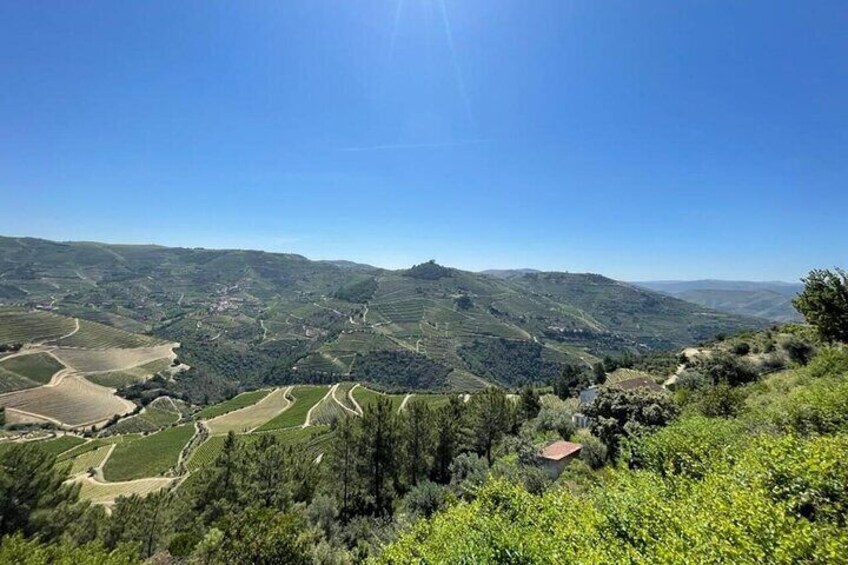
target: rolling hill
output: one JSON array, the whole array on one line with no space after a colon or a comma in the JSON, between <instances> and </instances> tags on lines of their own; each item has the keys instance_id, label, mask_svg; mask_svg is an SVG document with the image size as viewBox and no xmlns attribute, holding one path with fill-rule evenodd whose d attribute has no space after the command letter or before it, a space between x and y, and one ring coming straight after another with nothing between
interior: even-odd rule
<instances>
[{"instance_id":1,"label":"rolling hill","mask_svg":"<svg viewBox=\"0 0 848 565\"><path fill-rule=\"evenodd\" d=\"M764 327L764 320L724 313L595 274L513 272L490 275L447 268L430 261L398 272L343 262L311 261L299 255L255 251L172 248L150 245L116 245L87 242L60 243L30 238L0 238L0 280L6 289L2 303L45 310L103 324L154 340L180 343L179 358L193 368L171 383L145 382L133 394L155 394L151 387L167 387L198 404L233 395L234 390L298 383L327 383L356 379L387 390L476 389L493 380L510 387L529 381L543 381L551 366L571 361L592 361L605 354L670 349L745 328ZM517 370L493 372L486 369L508 349Z\"/></svg>"},{"instance_id":2,"label":"rolling hill","mask_svg":"<svg viewBox=\"0 0 848 565\"><path fill-rule=\"evenodd\" d=\"M633 284L641 287L670 295L680 299L713 309L734 314L759 317L777 322L793 322L802 321L803 317L796 311L792 304L792 299L803 289L803 285L799 283L706 280L694 281L658 281L638 282Z\"/></svg>"}]
</instances>

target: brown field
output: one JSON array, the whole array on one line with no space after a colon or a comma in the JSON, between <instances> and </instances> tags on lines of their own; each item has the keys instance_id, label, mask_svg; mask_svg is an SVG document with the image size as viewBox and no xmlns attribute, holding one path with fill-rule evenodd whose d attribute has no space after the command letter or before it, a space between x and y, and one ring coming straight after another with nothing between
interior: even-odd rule
<instances>
[{"instance_id":1,"label":"brown field","mask_svg":"<svg viewBox=\"0 0 848 565\"><path fill-rule=\"evenodd\" d=\"M292 387L287 387L274 390L257 403L212 419L207 422L211 435L225 434L230 431L241 432L252 430L270 420L288 408L293 403L286 397Z\"/></svg>"},{"instance_id":2,"label":"brown field","mask_svg":"<svg viewBox=\"0 0 848 565\"><path fill-rule=\"evenodd\" d=\"M157 491L170 485L175 479L161 478L149 478L132 481L120 482L100 482L87 477L78 480L82 485L80 493L81 498L97 504L111 505L119 496L129 496L136 494L143 496Z\"/></svg>"},{"instance_id":3,"label":"brown field","mask_svg":"<svg viewBox=\"0 0 848 565\"><path fill-rule=\"evenodd\" d=\"M72 427L92 425L102 422L117 414L124 414L134 410L135 404L116 396L108 389L90 383L78 375L69 375L59 379L58 383L16 392L0 396L0 406L24 412Z\"/></svg>"},{"instance_id":4,"label":"brown field","mask_svg":"<svg viewBox=\"0 0 848 565\"><path fill-rule=\"evenodd\" d=\"M116 348L100 350L91 350L68 348L55 348L51 353L66 365L82 373L94 373L118 371L132 368L164 358L169 358L174 355L172 348L177 344L168 344L159 346L128 349L122 349Z\"/></svg>"}]
</instances>

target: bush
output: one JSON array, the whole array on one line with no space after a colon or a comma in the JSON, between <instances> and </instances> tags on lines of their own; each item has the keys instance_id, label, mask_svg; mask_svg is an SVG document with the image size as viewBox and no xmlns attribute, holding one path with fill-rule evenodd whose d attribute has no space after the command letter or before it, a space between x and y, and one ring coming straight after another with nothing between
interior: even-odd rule
<instances>
[{"instance_id":1,"label":"bush","mask_svg":"<svg viewBox=\"0 0 848 565\"><path fill-rule=\"evenodd\" d=\"M629 390L607 389L602 388L593 403L587 408L586 413L593 421L591 430L594 435L603 441L614 457L617 453L622 441L650 432L665 425L678 416L679 409L666 394L649 391L643 389Z\"/></svg>"},{"instance_id":2,"label":"bush","mask_svg":"<svg viewBox=\"0 0 848 565\"><path fill-rule=\"evenodd\" d=\"M738 343L734 345L733 349L733 353L738 356L743 356L748 355L751 349L748 343L743 341Z\"/></svg>"},{"instance_id":3,"label":"bush","mask_svg":"<svg viewBox=\"0 0 848 565\"><path fill-rule=\"evenodd\" d=\"M813 378L819 378L828 376L835 377L844 377L848 376L848 349L842 348L828 348L820 350L807 366L807 373Z\"/></svg>"},{"instance_id":4,"label":"bush","mask_svg":"<svg viewBox=\"0 0 848 565\"><path fill-rule=\"evenodd\" d=\"M781 344L781 348L784 350L791 361L800 365L806 365L810 360L815 352L815 348L810 344L802 340L795 336L788 336Z\"/></svg>"},{"instance_id":5,"label":"bush","mask_svg":"<svg viewBox=\"0 0 848 565\"><path fill-rule=\"evenodd\" d=\"M721 417L725 418L737 416L743 409L746 393L742 388L735 387L731 387L724 382L718 385L709 387L700 391L696 396L697 399L694 404L703 415L709 417Z\"/></svg>"},{"instance_id":6,"label":"bush","mask_svg":"<svg viewBox=\"0 0 848 565\"><path fill-rule=\"evenodd\" d=\"M457 456L450 465L451 485L460 496L471 497L475 496L478 490L484 483L488 474L488 465L485 459L474 453L464 453Z\"/></svg>"},{"instance_id":7,"label":"bush","mask_svg":"<svg viewBox=\"0 0 848 565\"><path fill-rule=\"evenodd\" d=\"M411 489L404 499L405 504L408 512L414 516L428 518L442 508L445 503L448 491L445 487L429 481L423 481Z\"/></svg>"},{"instance_id":8,"label":"bush","mask_svg":"<svg viewBox=\"0 0 848 565\"><path fill-rule=\"evenodd\" d=\"M574 437L574 441L582 445L580 456L581 460L589 467L594 470L603 467L607 461L608 453L607 448L602 441L594 436L587 430L579 430Z\"/></svg>"},{"instance_id":9,"label":"bush","mask_svg":"<svg viewBox=\"0 0 848 565\"><path fill-rule=\"evenodd\" d=\"M738 386L756 381L759 376L755 369L748 363L726 354L719 353L701 360L697 364L695 370L703 374L715 385L721 383L725 383L731 386Z\"/></svg>"},{"instance_id":10,"label":"bush","mask_svg":"<svg viewBox=\"0 0 848 565\"><path fill-rule=\"evenodd\" d=\"M738 446L744 437L744 426L737 421L702 417L699 416L680 420L650 435L638 439L629 444L631 459L636 466L663 475L683 475L695 478L701 478L716 465L727 460L730 455L738 450Z\"/></svg>"}]
</instances>

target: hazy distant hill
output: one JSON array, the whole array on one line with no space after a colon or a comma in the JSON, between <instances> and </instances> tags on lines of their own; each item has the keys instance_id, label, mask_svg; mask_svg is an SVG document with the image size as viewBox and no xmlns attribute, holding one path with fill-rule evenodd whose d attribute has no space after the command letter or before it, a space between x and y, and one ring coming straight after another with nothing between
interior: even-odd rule
<instances>
[{"instance_id":1,"label":"hazy distant hill","mask_svg":"<svg viewBox=\"0 0 848 565\"><path fill-rule=\"evenodd\" d=\"M553 366L571 360L591 360L608 353L673 348L744 328L763 327L763 320L723 313L598 275L562 273L514 272L504 278L446 268L431 262L395 272L347 263L311 261L299 255L240 250L214 250L86 243L59 243L33 238L0 238L0 303L38 306L183 343L179 356L196 370L182 379L196 378L194 389L214 397L225 387L327 380L350 376L397 388L474 388L493 378L489 367L508 358L514 365L496 377L505 385L544 379Z\"/></svg>"},{"instance_id":2,"label":"hazy distant hill","mask_svg":"<svg viewBox=\"0 0 848 565\"><path fill-rule=\"evenodd\" d=\"M802 284L776 281L770 282L702 280L694 281L659 281L637 282L633 284L670 295L687 301L718 310L741 315L755 316L779 322L802 321L802 317L793 307L791 301L803 288Z\"/></svg>"}]
</instances>

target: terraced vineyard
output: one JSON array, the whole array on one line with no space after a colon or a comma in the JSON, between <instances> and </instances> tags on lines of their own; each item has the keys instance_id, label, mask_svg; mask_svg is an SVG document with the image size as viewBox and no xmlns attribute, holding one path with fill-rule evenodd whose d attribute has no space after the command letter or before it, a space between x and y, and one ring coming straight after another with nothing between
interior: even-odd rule
<instances>
[{"instance_id":1,"label":"terraced vineyard","mask_svg":"<svg viewBox=\"0 0 848 565\"><path fill-rule=\"evenodd\" d=\"M157 338L129 332L110 326L86 320L80 318L78 331L56 342L58 346L67 347L94 349L121 348L127 349L134 348L152 347L165 344L165 341Z\"/></svg>"},{"instance_id":2,"label":"terraced vineyard","mask_svg":"<svg viewBox=\"0 0 848 565\"><path fill-rule=\"evenodd\" d=\"M295 400L293 405L284 412L259 427L257 431L267 431L296 426L300 426L304 425L309 410L314 406L327 394L329 389L323 386L296 386L292 391L291 395Z\"/></svg>"},{"instance_id":3,"label":"terraced vineyard","mask_svg":"<svg viewBox=\"0 0 848 565\"><path fill-rule=\"evenodd\" d=\"M129 349L116 348L108 349L92 349L58 348L52 350L52 354L58 358L64 364L82 373L108 373L125 370L155 362L161 359L169 359L173 354L171 345L167 344L153 347L145 347Z\"/></svg>"},{"instance_id":4,"label":"terraced vineyard","mask_svg":"<svg viewBox=\"0 0 848 565\"><path fill-rule=\"evenodd\" d=\"M169 428L148 436L118 444L103 469L104 477L109 481L124 481L162 475L176 465L181 451L195 433L194 425L189 424Z\"/></svg>"},{"instance_id":5,"label":"terraced vineyard","mask_svg":"<svg viewBox=\"0 0 848 565\"><path fill-rule=\"evenodd\" d=\"M168 397L159 397L149 404L138 414L122 420L107 429L108 434L117 434L154 432L178 422L183 412L175 403L182 403L182 401L172 399Z\"/></svg>"},{"instance_id":6,"label":"terraced vineyard","mask_svg":"<svg viewBox=\"0 0 848 565\"><path fill-rule=\"evenodd\" d=\"M312 457L316 457L323 449L332 436L327 426L311 426L306 428L298 427L291 427L273 431L236 435L239 441L251 442L258 441L261 436L268 434L273 435L279 442L290 445L301 444L306 445L307 451ZM222 450L226 436L211 436L195 450L188 462L188 469L194 472L213 463L215 459Z\"/></svg>"},{"instance_id":7,"label":"terraced vineyard","mask_svg":"<svg viewBox=\"0 0 848 565\"><path fill-rule=\"evenodd\" d=\"M65 367L49 354L44 352L30 353L8 357L0 362L0 393L11 392L40 386L49 382L54 374Z\"/></svg>"},{"instance_id":8,"label":"terraced vineyard","mask_svg":"<svg viewBox=\"0 0 848 565\"><path fill-rule=\"evenodd\" d=\"M398 411L405 395L395 394L385 394L377 392L359 385L352 392L354 398L363 410L369 405L376 403L377 399L382 397L389 398L392 404L392 408L396 412Z\"/></svg>"},{"instance_id":9,"label":"terraced vineyard","mask_svg":"<svg viewBox=\"0 0 848 565\"><path fill-rule=\"evenodd\" d=\"M339 383L334 394L335 398L350 410L352 411L356 411L356 406L351 401L349 397L349 392L357 383L348 382L346 383Z\"/></svg>"},{"instance_id":10,"label":"terraced vineyard","mask_svg":"<svg viewBox=\"0 0 848 565\"><path fill-rule=\"evenodd\" d=\"M149 478L127 482L102 483L87 479L80 481L81 485L80 495L82 499L101 504L111 504L119 497L137 495L144 496L160 490L172 484L175 480L168 478Z\"/></svg>"},{"instance_id":11,"label":"terraced vineyard","mask_svg":"<svg viewBox=\"0 0 848 565\"><path fill-rule=\"evenodd\" d=\"M70 460L71 464L69 474L76 475L88 472L90 469L99 467L102 465L112 448L111 446L104 446L88 451Z\"/></svg>"},{"instance_id":12,"label":"terraced vineyard","mask_svg":"<svg viewBox=\"0 0 848 565\"><path fill-rule=\"evenodd\" d=\"M76 328L75 319L39 311L29 311L17 309L0 309L0 344L33 343L53 340L73 332Z\"/></svg>"},{"instance_id":13,"label":"terraced vineyard","mask_svg":"<svg viewBox=\"0 0 848 565\"><path fill-rule=\"evenodd\" d=\"M198 419L211 419L235 410L237 410L256 403L271 392L267 388L253 391L242 393L228 400L208 407L200 411L196 415Z\"/></svg>"},{"instance_id":14,"label":"terraced vineyard","mask_svg":"<svg viewBox=\"0 0 848 565\"><path fill-rule=\"evenodd\" d=\"M329 425L338 419L350 416L354 413L344 409L332 396L328 396L320 401L313 411L311 421L312 425Z\"/></svg>"},{"instance_id":15,"label":"terraced vineyard","mask_svg":"<svg viewBox=\"0 0 848 565\"><path fill-rule=\"evenodd\" d=\"M84 442L68 450L61 453L58 457L58 462L63 462L70 461L85 454L104 446L135 440L141 436L133 435L122 435L105 438L99 437Z\"/></svg>"},{"instance_id":16,"label":"terraced vineyard","mask_svg":"<svg viewBox=\"0 0 848 565\"><path fill-rule=\"evenodd\" d=\"M88 380L102 386L113 388L118 388L146 380L157 373L167 370L172 364L170 358L162 358L138 366L123 370L90 374L86 376Z\"/></svg>"},{"instance_id":17,"label":"terraced vineyard","mask_svg":"<svg viewBox=\"0 0 848 565\"><path fill-rule=\"evenodd\" d=\"M211 434L216 435L225 434L231 431L244 433L258 427L274 418L290 407L292 403L287 397L288 388L281 388L273 391L254 404L228 413L208 421L207 424Z\"/></svg>"},{"instance_id":18,"label":"terraced vineyard","mask_svg":"<svg viewBox=\"0 0 848 565\"><path fill-rule=\"evenodd\" d=\"M7 408L7 420L14 422L18 413L22 413L25 419L28 413L62 425L75 426L85 426L99 423L109 419L115 414L125 414L132 411L135 407L133 403L112 394L109 390L90 383L81 377L72 375L66 377L56 386L44 386L10 393L0 397L0 406Z\"/></svg>"},{"instance_id":19,"label":"terraced vineyard","mask_svg":"<svg viewBox=\"0 0 848 565\"><path fill-rule=\"evenodd\" d=\"M6 371L12 372L38 384L45 384L49 382L54 374L65 367L61 363L48 353L43 352L31 353L33 354L20 355L5 359L0 362L0 367Z\"/></svg>"}]
</instances>

